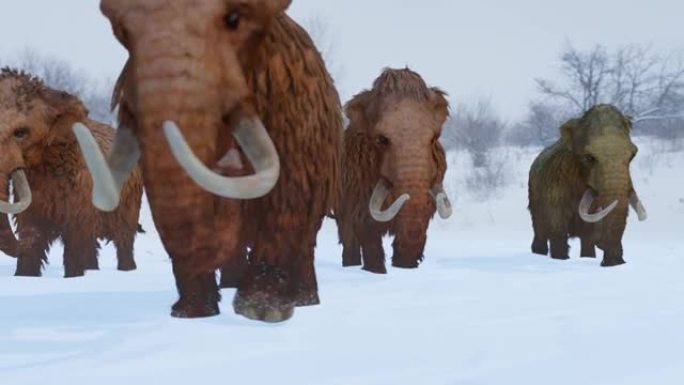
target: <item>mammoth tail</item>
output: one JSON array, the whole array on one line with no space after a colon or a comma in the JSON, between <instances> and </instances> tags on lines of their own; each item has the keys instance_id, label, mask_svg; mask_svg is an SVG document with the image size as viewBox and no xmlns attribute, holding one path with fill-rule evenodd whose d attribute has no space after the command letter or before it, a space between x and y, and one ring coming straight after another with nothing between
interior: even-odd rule
<instances>
[{"instance_id":1,"label":"mammoth tail","mask_svg":"<svg viewBox=\"0 0 684 385\"><path fill-rule=\"evenodd\" d=\"M138 223L137 229L137 233L140 234L145 234L146 232L140 223L139 225Z\"/></svg>"}]
</instances>

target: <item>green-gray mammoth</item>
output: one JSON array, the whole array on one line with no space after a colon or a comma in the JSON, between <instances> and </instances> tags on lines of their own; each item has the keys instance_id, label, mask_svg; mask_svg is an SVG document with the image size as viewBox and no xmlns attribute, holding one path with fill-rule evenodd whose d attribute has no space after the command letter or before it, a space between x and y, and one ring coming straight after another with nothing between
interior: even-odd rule
<instances>
[{"instance_id":1,"label":"green-gray mammoth","mask_svg":"<svg viewBox=\"0 0 684 385\"><path fill-rule=\"evenodd\" d=\"M629 165L639 150L630 138L631 120L612 105L597 105L586 112L581 118L568 121L560 128L561 138L537 157L531 167L529 178L529 205L535 234L532 249L534 253L547 255L550 247L551 257L557 259L569 259L568 237L581 237L581 257L595 257L595 245L604 251L602 266L613 266L625 263L623 257L622 238L625 228L629 205L633 207L641 221L646 220L646 212L633 186Z\"/></svg>"}]
</instances>

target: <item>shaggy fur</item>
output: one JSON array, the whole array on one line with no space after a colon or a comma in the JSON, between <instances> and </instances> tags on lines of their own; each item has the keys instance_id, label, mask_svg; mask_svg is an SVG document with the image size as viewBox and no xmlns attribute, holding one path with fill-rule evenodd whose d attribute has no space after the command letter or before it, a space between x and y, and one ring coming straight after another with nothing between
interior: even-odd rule
<instances>
[{"instance_id":1,"label":"shaggy fur","mask_svg":"<svg viewBox=\"0 0 684 385\"><path fill-rule=\"evenodd\" d=\"M0 147L0 179L5 183L12 171L20 168L25 170L33 195L33 202L27 210L15 216L19 241L15 239L7 220L2 225L0 248L7 254L18 258L16 276L40 276L42 263L46 260L46 253L53 241L60 237L64 244L64 264L66 277L82 276L85 269L97 269L98 237L112 241L117 248L118 266L119 270L132 270L136 268L133 256L133 245L138 226L138 218L142 194L142 180L139 169L135 171L123 190L121 207L111 213L100 213L90 204L92 181L71 131L73 123L81 122L89 126L98 143L106 150L111 145L114 135L113 129L101 123L90 120L83 104L74 96L48 88L38 79L12 69L3 69L0 75L0 133L2 140ZM1 199L8 200L6 183L2 189ZM17 130L23 130L25 135L18 137Z\"/></svg>"},{"instance_id":2,"label":"shaggy fur","mask_svg":"<svg viewBox=\"0 0 684 385\"><path fill-rule=\"evenodd\" d=\"M611 266L624 263L621 241L625 226L628 209L628 196L633 189L629 172L629 163L636 153L637 149L630 139L631 121L613 106L599 105L586 112L583 117L569 121L561 127L561 138L554 144L543 151L532 164L529 176L529 205L535 236L532 247L534 253L545 255L549 254L549 241L551 249L551 256L556 259L567 259L569 255L568 237L581 237L581 257L595 257L595 245L604 250L603 266ZM587 189L591 189L599 195L591 210L605 207L615 200L619 201L618 207L601 222L594 224L583 222L578 213L579 202Z\"/></svg>"},{"instance_id":3,"label":"shaggy fur","mask_svg":"<svg viewBox=\"0 0 684 385\"><path fill-rule=\"evenodd\" d=\"M436 88L429 88L418 74L408 69L400 70L387 69L375 82L372 89L358 94L346 105L346 112L351 122L345 133L342 183L339 206L336 212L340 242L344 245L343 265L348 266L360 265L362 257L365 270L385 274L384 253L381 239L384 234L395 235L393 265L399 267L417 267L423 256L428 224L435 212L435 204L429 193L431 187L442 183L446 169L445 153L438 140L442 126L448 115L448 103L443 92ZM402 193L409 192L412 197L392 221L385 223L377 222L371 217L368 206L373 189L382 177L388 180L395 186L385 204L392 202ZM379 134L388 140L389 144L378 143Z\"/></svg>"},{"instance_id":4,"label":"shaggy fur","mask_svg":"<svg viewBox=\"0 0 684 385\"><path fill-rule=\"evenodd\" d=\"M120 106L120 124L132 128L141 143L145 182L156 226L173 263L180 299L173 307L172 315L178 317L200 317L218 314L219 294L213 271L223 265L223 286L239 286L234 302L235 311L250 318L268 321L281 321L291 316L294 306L319 303L313 263L315 240L325 214L331 210L337 192L342 135L341 108L338 96L321 58L308 34L282 11L290 1L242 1L237 9L246 9L240 27L234 31L220 30L201 39L229 36L234 40L221 40L221 45L211 44L196 45L194 30L181 32L169 50L186 46L196 64L206 66L201 81L187 74L165 80L164 85L149 87L156 79L136 78L150 62L162 62L142 48L138 65L130 61L122 73L115 98ZM246 115L255 110L267 128L280 156L280 178L274 190L263 198L242 202L217 198L203 191L191 181L170 154L158 127L164 119L176 119L180 127L194 127L184 132L195 153L207 164L214 163L235 145L232 135L236 115ZM126 15L145 13L149 23L167 22L170 17L186 18L185 14L169 7L136 8L112 1L103 1L103 8L125 46L129 40L142 38L134 33L123 35L117 31L119 25L126 24ZM212 12L221 12L221 18L237 1L208 1L201 4L196 14L214 17ZM242 175L250 172L249 165L243 170L218 169L224 175ZM198 48L206 46L220 47L210 56ZM184 90L199 88L212 84L197 95ZM157 87L170 87L164 91L145 91ZM187 26L203 20L191 20L188 14ZM240 57L239 67L230 59ZM179 60L175 63L181 68L186 62ZM144 7L149 3L130 1ZM196 100L200 108L191 103Z\"/></svg>"},{"instance_id":5,"label":"shaggy fur","mask_svg":"<svg viewBox=\"0 0 684 385\"><path fill-rule=\"evenodd\" d=\"M342 139L342 115L340 102L332 80L308 33L286 15L277 18L256 57L256 63L266 63L248 72L248 81L253 87L259 113L275 144L281 159L281 178L273 191L264 198L244 203L244 217L252 219L244 225L249 227L246 237L251 248L249 269L240 287L236 302L262 289L259 271L265 267L280 269L289 277L286 298L300 306L319 304L314 266L314 252L316 237L325 216L333 208L339 186Z\"/></svg>"}]
</instances>

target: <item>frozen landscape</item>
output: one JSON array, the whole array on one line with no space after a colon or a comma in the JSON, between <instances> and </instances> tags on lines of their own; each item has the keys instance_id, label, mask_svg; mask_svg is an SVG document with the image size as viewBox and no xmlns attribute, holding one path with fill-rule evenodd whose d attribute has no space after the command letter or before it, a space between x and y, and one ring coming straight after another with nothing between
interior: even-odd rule
<instances>
[{"instance_id":1,"label":"frozen landscape","mask_svg":"<svg viewBox=\"0 0 684 385\"><path fill-rule=\"evenodd\" d=\"M14 260L0 255L0 384L9 385L196 383L361 384L660 384L681 384L684 379L684 217L684 145L636 137L640 151L631 168L634 183L650 213L648 221L641 223L631 214L623 240L627 264L616 268L599 268L600 259L579 259L579 243L573 240L570 261L557 261L529 253L532 231L527 207L527 170L539 148L505 147L493 150L508 183L484 196L468 188L472 167L464 153L451 153L446 185L454 206L454 216L447 222L436 219L431 223L425 261L417 271L390 268L387 276L371 275L356 268L342 269L335 223L328 220L319 235L316 262L322 305L310 308L298 308L293 319L281 325L258 324L232 314L232 290L223 290L222 316L199 320L180 320L169 317L169 306L177 299L170 263L158 239L146 206L141 221L148 233L138 237L136 252L137 272L117 273L113 247L108 244L101 253L101 271L88 273L84 279L62 279L61 244L50 251L50 262L41 279L14 278Z\"/></svg>"}]
</instances>

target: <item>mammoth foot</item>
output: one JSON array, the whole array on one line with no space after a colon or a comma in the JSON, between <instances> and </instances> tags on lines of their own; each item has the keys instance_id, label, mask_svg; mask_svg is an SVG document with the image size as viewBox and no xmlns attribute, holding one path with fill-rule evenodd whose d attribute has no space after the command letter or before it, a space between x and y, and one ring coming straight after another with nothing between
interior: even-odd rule
<instances>
[{"instance_id":1,"label":"mammoth foot","mask_svg":"<svg viewBox=\"0 0 684 385\"><path fill-rule=\"evenodd\" d=\"M611 247L604 249L604 253L603 258L601 265L603 267L610 267L622 265L626 263L623 258L623 251L621 246L619 247Z\"/></svg>"},{"instance_id":2,"label":"mammoth foot","mask_svg":"<svg viewBox=\"0 0 684 385\"><path fill-rule=\"evenodd\" d=\"M293 316L296 301L291 294L288 285L288 276L282 269L270 266L265 263L260 263L249 267L242 280L239 288L234 298L233 305L235 313L252 320L274 323L286 321Z\"/></svg>"},{"instance_id":3,"label":"mammoth foot","mask_svg":"<svg viewBox=\"0 0 684 385\"><path fill-rule=\"evenodd\" d=\"M613 258L607 259L604 257L601 264L602 267L612 267L622 265L626 263L622 257L617 258Z\"/></svg>"},{"instance_id":4,"label":"mammoth foot","mask_svg":"<svg viewBox=\"0 0 684 385\"><path fill-rule=\"evenodd\" d=\"M320 303L320 299L318 294L316 290L300 290L295 296L295 307L305 307L319 305Z\"/></svg>"},{"instance_id":5,"label":"mammoth foot","mask_svg":"<svg viewBox=\"0 0 684 385\"><path fill-rule=\"evenodd\" d=\"M531 247L532 253L545 256L548 255L549 251L548 243L546 239L542 239L535 237Z\"/></svg>"},{"instance_id":6,"label":"mammoth foot","mask_svg":"<svg viewBox=\"0 0 684 385\"><path fill-rule=\"evenodd\" d=\"M20 277L41 277L42 273L40 268L36 269L32 269L23 267L17 267L17 268L15 272L15 276Z\"/></svg>"},{"instance_id":7,"label":"mammoth foot","mask_svg":"<svg viewBox=\"0 0 684 385\"><path fill-rule=\"evenodd\" d=\"M380 265L373 265L365 264L362 268L362 270L367 271L371 273L378 274L387 274L387 270L384 264Z\"/></svg>"},{"instance_id":8,"label":"mammoth foot","mask_svg":"<svg viewBox=\"0 0 684 385\"><path fill-rule=\"evenodd\" d=\"M392 260L392 266L397 268L408 269L413 269L418 268L421 261L423 260L423 256L420 257L416 259L410 259L398 258L394 257Z\"/></svg>"},{"instance_id":9,"label":"mammoth foot","mask_svg":"<svg viewBox=\"0 0 684 385\"><path fill-rule=\"evenodd\" d=\"M269 293L263 292L257 292L246 295L242 294L238 291L235 296L233 303L235 313L243 316L251 320L273 323L284 322L292 317L294 313L294 301L278 298Z\"/></svg>"},{"instance_id":10,"label":"mammoth foot","mask_svg":"<svg viewBox=\"0 0 684 385\"><path fill-rule=\"evenodd\" d=\"M120 271L132 271L137 269L137 266L134 260L132 258L130 259L123 259L118 261L117 268Z\"/></svg>"},{"instance_id":11,"label":"mammoth foot","mask_svg":"<svg viewBox=\"0 0 684 385\"><path fill-rule=\"evenodd\" d=\"M194 318L203 318L215 316L221 314L218 305L218 301L214 301L206 299L194 298L188 298L186 299L179 299L172 307L171 316L175 318L189 319Z\"/></svg>"},{"instance_id":12,"label":"mammoth foot","mask_svg":"<svg viewBox=\"0 0 684 385\"><path fill-rule=\"evenodd\" d=\"M192 277L192 276L185 277L178 279L177 283L179 290L180 298L172 307L171 316L177 318L189 319L190 318L204 318L218 315L220 312L218 304L221 298L213 271L211 272Z\"/></svg>"},{"instance_id":13,"label":"mammoth foot","mask_svg":"<svg viewBox=\"0 0 684 385\"><path fill-rule=\"evenodd\" d=\"M71 267L65 266L64 278L75 278L82 277L86 274L85 273L84 269L80 268Z\"/></svg>"}]
</instances>

